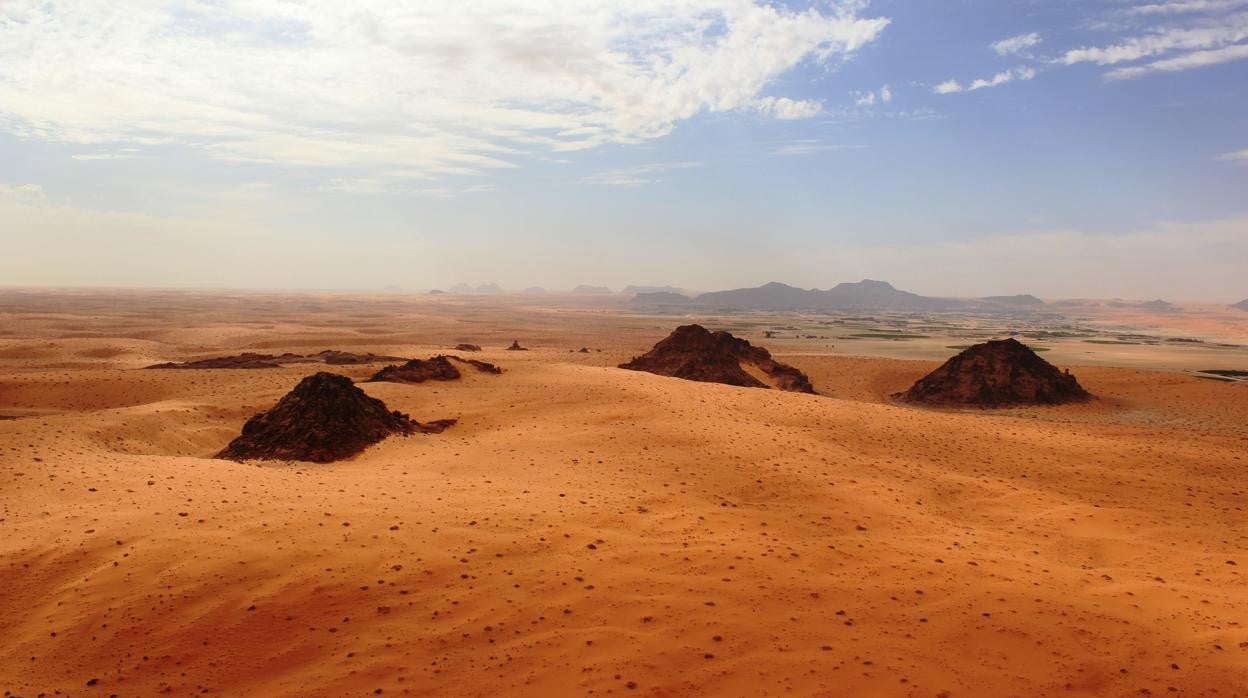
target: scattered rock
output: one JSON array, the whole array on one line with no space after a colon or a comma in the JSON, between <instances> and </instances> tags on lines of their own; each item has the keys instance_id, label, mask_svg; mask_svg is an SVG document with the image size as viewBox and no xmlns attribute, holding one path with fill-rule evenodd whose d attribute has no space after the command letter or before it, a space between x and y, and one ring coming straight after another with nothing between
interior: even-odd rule
<instances>
[{"instance_id":1,"label":"scattered rock","mask_svg":"<svg viewBox=\"0 0 1248 698\"><path fill-rule=\"evenodd\" d=\"M242 434L217 454L217 458L241 461L250 459L311 461L324 463L348 458L392 434L437 433L454 424L456 420L440 420L426 424L418 423L403 413L388 410L383 402L364 393L345 376L323 372L305 378L270 410L252 417L243 427Z\"/></svg>"},{"instance_id":2,"label":"scattered rock","mask_svg":"<svg viewBox=\"0 0 1248 698\"><path fill-rule=\"evenodd\" d=\"M464 364L472 366L481 372L498 375L502 373L502 369L495 365L484 361L472 359L466 359L454 356L448 356L449 359Z\"/></svg>"},{"instance_id":3,"label":"scattered rock","mask_svg":"<svg viewBox=\"0 0 1248 698\"><path fill-rule=\"evenodd\" d=\"M698 324L680 326L669 336L655 345L651 351L619 366L624 369L642 371L689 380L720 383L745 387L773 387L782 390L814 394L815 390L806 375L797 369L774 360L766 349L753 346L747 341L723 331L711 332ZM746 367L756 369L752 374ZM764 382L763 377L772 383Z\"/></svg>"},{"instance_id":4,"label":"scattered rock","mask_svg":"<svg viewBox=\"0 0 1248 698\"><path fill-rule=\"evenodd\" d=\"M1068 371L1063 372L1042 358L1024 344L1011 338L974 345L948 360L945 364L917 382L907 391L893 395L899 400L924 404L987 407L1057 404L1088 401L1092 397Z\"/></svg>"}]
</instances>

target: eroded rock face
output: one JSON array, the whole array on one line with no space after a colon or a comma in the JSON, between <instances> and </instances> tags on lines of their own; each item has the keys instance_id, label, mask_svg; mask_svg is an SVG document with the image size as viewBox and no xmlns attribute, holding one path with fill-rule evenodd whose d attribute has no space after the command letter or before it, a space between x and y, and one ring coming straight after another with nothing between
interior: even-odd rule
<instances>
[{"instance_id":1,"label":"eroded rock face","mask_svg":"<svg viewBox=\"0 0 1248 698\"><path fill-rule=\"evenodd\" d=\"M305 378L270 410L256 415L247 421L240 435L218 454L217 458L241 461L251 459L308 461L322 463L348 458L393 434L437 433L454 424L455 420L443 420L422 424L397 411L390 411L382 401L369 396L353 384L348 377L325 372L320 372Z\"/></svg>"},{"instance_id":2,"label":"eroded rock face","mask_svg":"<svg viewBox=\"0 0 1248 698\"><path fill-rule=\"evenodd\" d=\"M902 401L947 406L1000 407L1026 405L1049 405L1088 401L1092 397L1068 371L1063 372L1017 340L1010 338L973 345L953 357L940 367L917 382L908 390L893 396Z\"/></svg>"},{"instance_id":3,"label":"eroded rock face","mask_svg":"<svg viewBox=\"0 0 1248 698\"><path fill-rule=\"evenodd\" d=\"M711 332L698 324L678 327L671 335L657 343L651 351L619 366L624 369L643 371L682 379L747 387L775 388L795 392L816 393L806 375L797 369L774 360L765 348L752 346L747 340L737 338L725 331Z\"/></svg>"}]
</instances>

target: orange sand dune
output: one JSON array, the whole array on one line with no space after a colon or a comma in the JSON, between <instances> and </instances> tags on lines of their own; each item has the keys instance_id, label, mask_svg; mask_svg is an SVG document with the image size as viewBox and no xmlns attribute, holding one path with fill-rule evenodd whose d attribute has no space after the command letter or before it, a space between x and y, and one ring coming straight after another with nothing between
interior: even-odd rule
<instances>
[{"instance_id":1,"label":"orange sand dune","mask_svg":"<svg viewBox=\"0 0 1248 698\"><path fill-rule=\"evenodd\" d=\"M890 404L887 399L936 365L930 362L776 352L811 376L820 396L690 382L611 368L644 350L676 324L669 319L545 309L376 302L375 314L319 328L333 314L314 296L273 330L213 334L216 323L259 321L236 304L193 298L145 328L71 296L58 310L98 314L75 325L98 333L85 366L59 368L85 351L36 315L13 311L0 362L0 414L21 416L0 423L0 689L19 696L63 695L642 695L955 696L1248 695L1248 387L1176 374L1100 367L1077 369L1080 381L1101 399L1087 406L989 412L928 410ZM360 385L370 394L415 417L457 417L460 423L442 434L391 438L338 465L239 463L207 459L317 365L222 371L141 371L135 366L218 350L354 348L417 357L439 354L456 341L477 341L505 372L446 383ZM390 330L370 344L341 341L355 322ZM343 366L330 369L362 380L377 367ZM514 337L532 351L505 352ZM126 352L97 352L110 341Z\"/></svg>"}]
</instances>

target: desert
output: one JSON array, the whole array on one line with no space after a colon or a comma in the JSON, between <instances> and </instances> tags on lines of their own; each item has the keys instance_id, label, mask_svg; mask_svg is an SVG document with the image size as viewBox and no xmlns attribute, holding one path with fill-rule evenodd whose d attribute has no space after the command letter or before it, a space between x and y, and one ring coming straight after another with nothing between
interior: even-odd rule
<instances>
[{"instance_id":1,"label":"desert","mask_svg":"<svg viewBox=\"0 0 1248 698\"><path fill-rule=\"evenodd\" d=\"M1138 351L1123 367L1067 363L1095 399L1066 405L980 409L926 408L892 400L942 361L870 355L854 340L764 339L790 325L742 315L698 318L707 327L754 326L733 330L809 376L819 395L691 381L616 368L672 333L673 318L572 298L292 295L173 292L11 292L0 293L0 414L0 517L3 521L0 681L9 695L832 695L1237 695L1248 682L1245 490L1248 396L1242 383L1201 377L1208 357L1152 344L1074 346ZM457 422L439 434L394 435L333 463L214 459L253 415L265 411L322 363L291 363L263 369L142 370L156 363L247 353L311 355L328 348L380 356L435 356L462 342L503 373L465 370L457 381L367 382L385 363L328 366L393 411ZM1211 310L1202 322L1209 342L1243 341L1243 321ZM1106 311L1110 334L1143 330ZM1223 348L1223 365L1248 365L1242 348ZM518 336L528 352L506 351Z\"/></svg>"},{"instance_id":2,"label":"desert","mask_svg":"<svg viewBox=\"0 0 1248 698\"><path fill-rule=\"evenodd\" d=\"M0 0L0 697L472 698L1248 698L1248 0L353 0Z\"/></svg>"}]
</instances>

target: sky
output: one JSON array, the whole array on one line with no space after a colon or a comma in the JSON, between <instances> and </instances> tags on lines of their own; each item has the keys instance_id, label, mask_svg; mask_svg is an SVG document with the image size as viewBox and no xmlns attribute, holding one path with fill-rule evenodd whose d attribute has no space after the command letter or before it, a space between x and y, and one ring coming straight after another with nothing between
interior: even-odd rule
<instances>
[{"instance_id":1,"label":"sky","mask_svg":"<svg viewBox=\"0 0 1248 698\"><path fill-rule=\"evenodd\" d=\"M810 288L873 277L927 295L1036 294L1050 299L1075 297L1234 301L1248 297L1248 0L793 0L478 0L346 3L327 0L0 0L0 285L425 290L463 282L507 287L651 284L712 291L779 281Z\"/></svg>"}]
</instances>

